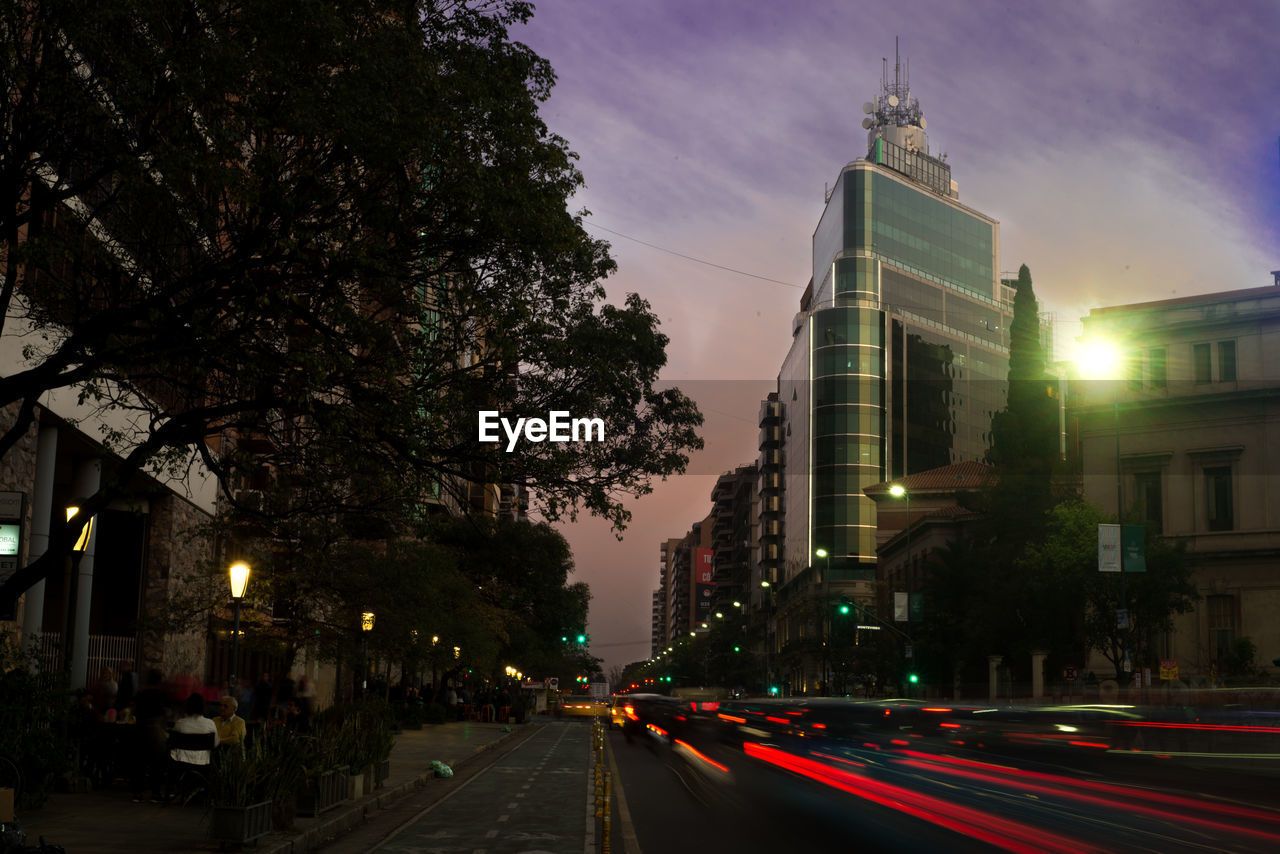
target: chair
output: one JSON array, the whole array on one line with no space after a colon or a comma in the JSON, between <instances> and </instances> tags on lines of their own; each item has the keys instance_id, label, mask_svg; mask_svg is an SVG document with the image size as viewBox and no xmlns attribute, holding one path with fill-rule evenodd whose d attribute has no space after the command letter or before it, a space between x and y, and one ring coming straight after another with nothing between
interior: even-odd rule
<instances>
[{"instance_id":1,"label":"chair","mask_svg":"<svg viewBox=\"0 0 1280 854\"><path fill-rule=\"evenodd\" d=\"M202 793L208 793L210 786L210 775L213 770L213 753L216 737L216 733L185 733L177 731L169 731L166 750L168 773L166 777L167 784L166 789L180 795L185 803ZM172 757L172 750L205 751L209 753L211 765L200 765L178 761Z\"/></svg>"}]
</instances>

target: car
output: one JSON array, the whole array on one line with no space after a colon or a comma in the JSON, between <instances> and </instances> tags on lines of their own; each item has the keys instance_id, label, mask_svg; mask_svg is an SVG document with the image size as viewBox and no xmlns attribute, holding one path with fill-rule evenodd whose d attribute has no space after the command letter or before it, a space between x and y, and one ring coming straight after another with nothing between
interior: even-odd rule
<instances>
[{"instance_id":1,"label":"car","mask_svg":"<svg viewBox=\"0 0 1280 854\"><path fill-rule=\"evenodd\" d=\"M579 717L594 717L603 715L608 713L608 707L596 700L588 697L568 697L563 699L559 710L560 716Z\"/></svg>"}]
</instances>

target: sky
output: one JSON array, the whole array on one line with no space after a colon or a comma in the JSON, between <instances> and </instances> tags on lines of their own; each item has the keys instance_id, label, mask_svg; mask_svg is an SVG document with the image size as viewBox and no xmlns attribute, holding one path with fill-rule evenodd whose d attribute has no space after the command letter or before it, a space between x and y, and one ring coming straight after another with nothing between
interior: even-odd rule
<instances>
[{"instance_id":1,"label":"sky","mask_svg":"<svg viewBox=\"0 0 1280 854\"><path fill-rule=\"evenodd\" d=\"M664 377L700 402L706 448L692 457L686 474L655 485L654 493L628 503L634 518L620 541L603 521L584 519L560 527L575 551L575 579L591 586L590 650L610 668L647 658L661 541L682 535L708 513L715 476L755 459L758 401L771 390L790 343L790 324L811 271L811 241L829 184L867 148L861 105L879 94L885 58L892 80L896 39L928 126L930 153L947 155L962 203L1000 221L1000 270L1029 266L1042 310L1054 313L1058 356L1079 333L1079 319L1096 307L1269 285L1280 260L1280 7L1274 0L1074 0L1067 2L789 0L788 4L722 0L540 0L532 21L510 33L552 63L558 82L541 115L576 154L587 185L572 202L593 236L609 241L619 271L605 282L612 303L635 291L649 301L670 341Z\"/></svg>"}]
</instances>

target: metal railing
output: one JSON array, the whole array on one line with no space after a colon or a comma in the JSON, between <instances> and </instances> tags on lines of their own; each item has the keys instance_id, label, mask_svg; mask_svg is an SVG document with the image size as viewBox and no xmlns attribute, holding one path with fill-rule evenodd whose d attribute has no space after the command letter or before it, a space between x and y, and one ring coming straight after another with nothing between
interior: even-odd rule
<instances>
[{"instance_id":1,"label":"metal railing","mask_svg":"<svg viewBox=\"0 0 1280 854\"><path fill-rule=\"evenodd\" d=\"M136 661L138 646L136 636L90 635L87 655L86 684L78 686L71 686L74 691L80 688L92 688L99 678L104 668L110 667L115 671L122 660ZM61 673L64 669L62 632L44 632L38 636L34 650L40 672L46 674Z\"/></svg>"}]
</instances>

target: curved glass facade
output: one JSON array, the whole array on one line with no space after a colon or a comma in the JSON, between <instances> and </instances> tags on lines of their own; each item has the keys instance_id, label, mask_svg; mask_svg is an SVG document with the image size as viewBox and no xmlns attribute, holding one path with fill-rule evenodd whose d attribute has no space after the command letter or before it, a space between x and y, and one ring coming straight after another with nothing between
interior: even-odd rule
<instances>
[{"instance_id":1,"label":"curved glass facade","mask_svg":"<svg viewBox=\"0 0 1280 854\"><path fill-rule=\"evenodd\" d=\"M852 560L865 559L875 555L875 505L863 494L864 487L883 481L884 387L884 319L880 310L854 306L841 306L814 313L812 376L812 451L810 491L814 548L824 548L834 556L833 569L842 569Z\"/></svg>"}]
</instances>

